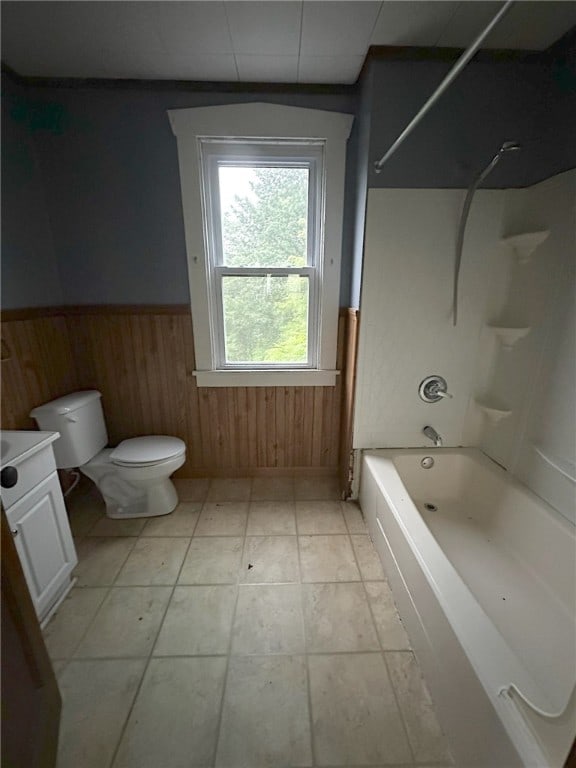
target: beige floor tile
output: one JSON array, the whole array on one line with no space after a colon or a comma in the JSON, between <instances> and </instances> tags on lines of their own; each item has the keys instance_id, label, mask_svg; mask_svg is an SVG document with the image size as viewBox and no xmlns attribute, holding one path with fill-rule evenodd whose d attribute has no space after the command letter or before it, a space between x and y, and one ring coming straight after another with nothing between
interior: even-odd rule
<instances>
[{"instance_id":1,"label":"beige floor tile","mask_svg":"<svg viewBox=\"0 0 576 768\"><path fill-rule=\"evenodd\" d=\"M112 585L117 575L136 542L136 538L110 537L87 537L77 542L77 553L79 561L74 573L78 577L77 586L101 586Z\"/></svg>"},{"instance_id":2,"label":"beige floor tile","mask_svg":"<svg viewBox=\"0 0 576 768\"><path fill-rule=\"evenodd\" d=\"M354 549L362 576L364 580L376 581L385 579L385 574L379 557L368 535L352 535L351 538Z\"/></svg>"},{"instance_id":3,"label":"beige floor tile","mask_svg":"<svg viewBox=\"0 0 576 768\"><path fill-rule=\"evenodd\" d=\"M178 580L178 584L210 584L229 583L234 584L238 582L244 540L240 537L205 537L193 537Z\"/></svg>"},{"instance_id":4,"label":"beige floor tile","mask_svg":"<svg viewBox=\"0 0 576 768\"><path fill-rule=\"evenodd\" d=\"M303 582L360 581L360 575L355 560L349 537L342 535L333 535L319 536L299 536L300 562Z\"/></svg>"},{"instance_id":5,"label":"beige floor tile","mask_svg":"<svg viewBox=\"0 0 576 768\"><path fill-rule=\"evenodd\" d=\"M85 587L72 589L66 599L62 602L57 611L43 631L45 644L52 659L66 659L72 656L97 612L109 589L102 587L93 588Z\"/></svg>"},{"instance_id":6,"label":"beige floor tile","mask_svg":"<svg viewBox=\"0 0 576 768\"><path fill-rule=\"evenodd\" d=\"M324 534L346 534L347 530L344 518L340 507L340 503L335 501L298 501L296 504L296 514L298 533L301 535Z\"/></svg>"},{"instance_id":7,"label":"beige floor tile","mask_svg":"<svg viewBox=\"0 0 576 768\"><path fill-rule=\"evenodd\" d=\"M342 765L390 763L411 763L411 753L382 655L377 653L308 656L309 665L313 726L316 760L319 765Z\"/></svg>"},{"instance_id":8,"label":"beige floor tile","mask_svg":"<svg viewBox=\"0 0 576 768\"><path fill-rule=\"evenodd\" d=\"M216 761L217 768L278 768L282 766L312 766L305 664L303 656L253 656L248 657L232 657L224 697L224 705Z\"/></svg>"},{"instance_id":9,"label":"beige floor tile","mask_svg":"<svg viewBox=\"0 0 576 768\"><path fill-rule=\"evenodd\" d=\"M386 581L365 582L365 586L381 644L384 650L410 650L410 643L402 622L399 617L390 587Z\"/></svg>"},{"instance_id":10,"label":"beige floor tile","mask_svg":"<svg viewBox=\"0 0 576 768\"><path fill-rule=\"evenodd\" d=\"M262 583L295 582L299 581L297 536L258 536L246 538L244 552L240 574L240 583Z\"/></svg>"},{"instance_id":11,"label":"beige floor tile","mask_svg":"<svg viewBox=\"0 0 576 768\"><path fill-rule=\"evenodd\" d=\"M216 478L211 481L207 497L207 501L211 502L224 501L249 501L251 494L252 482L252 478Z\"/></svg>"},{"instance_id":12,"label":"beige floor tile","mask_svg":"<svg viewBox=\"0 0 576 768\"><path fill-rule=\"evenodd\" d=\"M314 476L310 477L295 477L295 496L296 500L324 500L339 501L341 497L338 479L333 477L319 476Z\"/></svg>"},{"instance_id":13,"label":"beige floor tile","mask_svg":"<svg viewBox=\"0 0 576 768\"><path fill-rule=\"evenodd\" d=\"M87 535L92 536L131 536L136 537L140 534L146 523L145 519L138 518L126 519L114 519L102 516L90 530Z\"/></svg>"},{"instance_id":14,"label":"beige floor tile","mask_svg":"<svg viewBox=\"0 0 576 768\"><path fill-rule=\"evenodd\" d=\"M258 501L250 503L248 519L247 535L292 535L296 533L295 514L295 507L294 502L288 501Z\"/></svg>"},{"instance_id":15,"label":"beige floor tile","mask_svg":"<svg viewBox=\"0 0 576 768\"><path fill-rule=\"evenodd\" d=\"M187 768L212 765L216 745L217 731L226 666L226 658L204 658L152 659L146 673L114 762L114 768Z\"/></svg>"},{"instance_id":16,"label":"beige floor tile","mask_svg":"<svg viewBox=\"0 0 576 768\"><path fill-rule=\"evenodd\" d=\"M59 680L63 701L57 764L58 768L105 768L109 766L145 667L145 660L70 661Z\"/></svg>"},{"instance_id":17,"label":"beige floor tile","mask_svg":"<svg viewBox=\"0 0 576 768\"><path fill-rule=\"evenodd\" d=\"M423 680L418 663L412 652L389 652L385 655L391 678L405 722L415 761L419 763L426 762L450 762L450 756L448 745L435 715L429 693Z\"/></svg>"},{"instance_id":18,"label":"beige floor tile","mask_svg":"<svg viewBox=\"0 0 576 768\"><path fill-rule=\"evenodd\" d=\"M196 524L198 520L201 508L201 503L195 502L180 502L176 509L170 514L150 519L146 523L141 536L148 537L192 537Z\"/></svg>"},{"instance_id":19,"label":"beige floor tile","mask_svg":"<svg viewBox=\"0 0 576 768\"><path fill-rule=\"evenodd\" d=\"M105 515L105 504L102 496L94 485L89 479L82 475L79 485L66 497L65 502L69 516L71 528L74 536L80 537L86 534L96 520Z\"/></svg>"},{"instance_id":20,"label":"beige floor tile","mask_svg":"<svg viewBox=\"0 0 576 768\"><path fill-rule=\"evenodd\" d=\"M353 502L341 502L341 507L349 533L354 534L367 534L368 530L360 509L357 503Z\"/></svg>"},{"instance_id":21,"label":"beige floor tile","mask_svg":"<svg viewBox=\"0 0 576 768\"><path fill-rule=\"evenodd\" d=\"M171 594L171 587L114 587L101 606L75 655L81 657L103 658L108 657L136 657L149 655Z\"/></svg>"},{"instance_id":22,"label":"beige floor tile","mask_svg":"<svg viewBox=\"0 0 576 768\"><path fill-rule=\"evenodd\" d=\"M304 633L300 592L300 585L247 585L240 588L233 633L232 653L237 654L296 654L304 652Z\"/></svg>"},{"instance_id":23,"label":"beige floor tile","mask_svg":"<svg viewBox=\"0 0 576 768\"><path fill-rule=\"evenodd\" d=\"M379 650L379 644L362 583L348 583L344 584L333 583L329 584L303 584L303 601L306 626L307 647L309 652L334 652Z\"/></svg>"},{"instance_id":24,"label":"beige floor tile","mask_svg":"<svg viewBox=\"0 0 576 768\"><path fill-rule=\"evenodd\" d=\"M73 538L78 539L88 534L94 525L102 518L105 513L105 506L103 501L99 502L91 499L80 503L73 503L67 502L68 515Z\"/></svg>"},{"instance_id":25,"label":"beige floor tile","mask_svg":"<svg viewBox=\"0 0 576 768\"><path fill-rule=\"evenodd\" d=\"M180 502L203 502L207 495L210 483L209 478L178 478L173 480L178 496Z\"/></svg>"},{"instance_id":26,"label":"beige floor tile","mask_svg":"<svg viewBox=\"0 0 576 768\"><path fill-rule=\"evenodd\" d=\"M171 585L175 584L190 541L188 538L140 538L137 542L116 579L116 586L157 585Z\"/></svg>"},{"instance_id":27,"label":"beige floor tile","mask_svg":"<svg viewBox=\"0 0 576 768\"><path fill-rule=\"evenodd\" d=\"M233 614L236 601L237 587L220 585L218 586L176 587L154 650L154 655L216 655L228 653Z\"/></svg>"},{"instance_id":28,"label":"beige floor tile","mask_svg":"<svg viewBox=\"0 0 576 768\"><path fill-rule=\"evenodd\" d=\"M205 503L195 530L195 536L243 536L245 532L248 509L248 502L221 502L217 503Z\"/></svg>"},{"instance_id":29,"label":"beige floor tile","mask_svg":"<svg viewBox=\"0 0 576 768\"><path fill-rule=\"evenodd\" d=\"M253 480L251 500L256 501L290 501L294 499L294 479L291 477L257 477Z\"/></svg>"}]
</instances>

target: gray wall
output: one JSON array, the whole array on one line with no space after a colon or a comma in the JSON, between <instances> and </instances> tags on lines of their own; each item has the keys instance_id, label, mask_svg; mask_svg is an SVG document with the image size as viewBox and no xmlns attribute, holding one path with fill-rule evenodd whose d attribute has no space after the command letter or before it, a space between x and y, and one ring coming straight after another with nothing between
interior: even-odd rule
<instances>
[{"instance_id":1,"label":"gray wall","mask_svg":"<svg viewBox=\"0 0 576 768\"><path fill-rule=\"evenodd\" d=\"M366 69L360 87L360 95L357 116L355 123L354 133L356 154L355 152L354 186L355 194L353 202L354 206L354 227L352 244L349 250L351 254L349 283L348 307L359 308L361 287L365 226L367 193L368 189L368 167L370 147L371 112L373 80L373 67L369 64Z\"/></svg>"},{"instance_id":2,"label":"gray wall","mask_svg":"<svg viewBox=\"0 0 576 768\"><path fill-rule=\"evenodd\" d=\"M265 101L353 113L357 116L348 150L342 262L341 305L358 306L360 290L366 193L368 187L466 187L506 138L523 143L523 151L506 157L494 171L485 187L523 187L576 165L576 91L569 67L574 65L573 44L554 58L550 54L527 63L473 61L379 174L374 174L373 161L380 157L449 70L449 62L374 60L367 69L356 93L251 93L97 87L22 88L6 83L9 92L17 93L31 105L28 122L4 118L3 187L3 306L32 306L41 304L188 303L189 293L176 145L166 114L166 109L250 101ZM10 99L4 99L4 108L10 113Z\"/></svg>"},{"instance_id":3,"label":"gray wall","mask_svg":"<svg viewBox=\"0 0 576 768\"><path fill-rule=\"evenodd\" d=\"M28 90L7 81L2 86L2 278L1 304L4 309L61 304L63 298L45 197L45 187L42 180L35 150L34 133L39 127L35 118L34 106L29 97Z\"/></svg>"},{"instance_id":4,"label":"gray wall","mask_svg":"<svg viewBox=\"0 0 576 768\"><path fill-rule=\"evenodd\" d=\"M369 187L466 188L479 171L486 165L505 139L519 141L523 146L522 152L507 156L496 168L485 185L494 188L520 187L532 184L549 174L538 149L546 98L546 68L541 65L513 62L471 62L382 169L380 174L375 173L373 162L381 157L394 141L401 131L439 84L452 65L444 62L403 62L375 61L374 68L369 174Z\"/></svg>"},{"instance_id":5,"label":"gray wall","mask_svg":"<svg viewBox=\"0 0 576 768\"><path fill-rule=\"evenodd\" d=\"M167 109L247 101L266 101L354 113L355 96L342 95L186 93L182 91L87 89L62 89L38 90L35 95L43 101L49 111L61 114L62 130L60 134L45 132L37 136L38 149L50 194L48 203L54 230L65 302L71 304L173 304L189 302L188 280L176 143L166 113Z\"/></svg>"}]
</instances>

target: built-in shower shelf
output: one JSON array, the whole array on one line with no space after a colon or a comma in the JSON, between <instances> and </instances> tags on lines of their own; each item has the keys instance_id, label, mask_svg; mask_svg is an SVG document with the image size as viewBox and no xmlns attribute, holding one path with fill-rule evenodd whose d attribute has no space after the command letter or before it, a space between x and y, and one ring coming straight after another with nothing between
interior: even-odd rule
<instances>
[{"instance_id":1,"label":"built-in shower shelf","mask_svg":"<svg viewBox=\"0 0 576 768\"><path fill-rule=\"evenodd\" d=\"M502 238L502 242L510 248L517 257L520 264L526 264L534 252L549 236L549 230L527 232Z\"/></svg>"},{"instance_id":2,"label":"built-in shower shelf","mask_svg":"<svg viewBox=\"0 0 576 768\"><path fill-rule=\"evenodd\" d=\"M476 404L486 418L494 425L511 415L512 411L511 410L489 402L476 400Z\"/></svg>"},{"instance_id":3,"label":"built-in shower shelf","mask_svg":"<svg viewBox=\"0 0 576 768\"><path fill-rule=\"evenodd\" d=\"M528 335L531 329L531 326L521 327L490 325L487 327L490 328L499 340L504 350L510 350L516 342Z\"/></svg>"}]
</instances>

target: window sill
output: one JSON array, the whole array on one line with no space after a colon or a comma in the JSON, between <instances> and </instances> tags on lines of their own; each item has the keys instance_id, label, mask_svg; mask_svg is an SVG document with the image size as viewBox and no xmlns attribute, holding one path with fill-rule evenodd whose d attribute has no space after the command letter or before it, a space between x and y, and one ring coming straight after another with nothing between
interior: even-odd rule
<instances>
[{"instance_id":1,"label":"window sill","mask_svg":"<svg viewBox=\"0 0 576 768\"><path fill-rule=\"evenodd\" d=\"M337 377L340 372L336 370L302 369L294 369L292 370L226 370L194 371L197 387L264 387L287 386L335 386Z\"/></svg>"}]
</instances>

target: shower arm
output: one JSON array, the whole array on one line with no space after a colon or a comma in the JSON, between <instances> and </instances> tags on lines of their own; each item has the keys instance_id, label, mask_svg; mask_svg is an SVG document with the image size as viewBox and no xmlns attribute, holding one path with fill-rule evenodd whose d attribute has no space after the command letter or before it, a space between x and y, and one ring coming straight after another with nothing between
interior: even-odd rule
<instances>
[{"instance_id":1,"label":"shower arm","mask_svg":"<svg viewBox=\"0 0 576 768\"><path fill-rule=\"evenodd\" d=\"M449 86L475 54L484 40L509 10L516 0L507 0L489 23L462 55L438 87L400 134L384 155L378 160L374 162L375 172L380 173L382 167L394 153Z\"/></svg>"}]
</instances>

